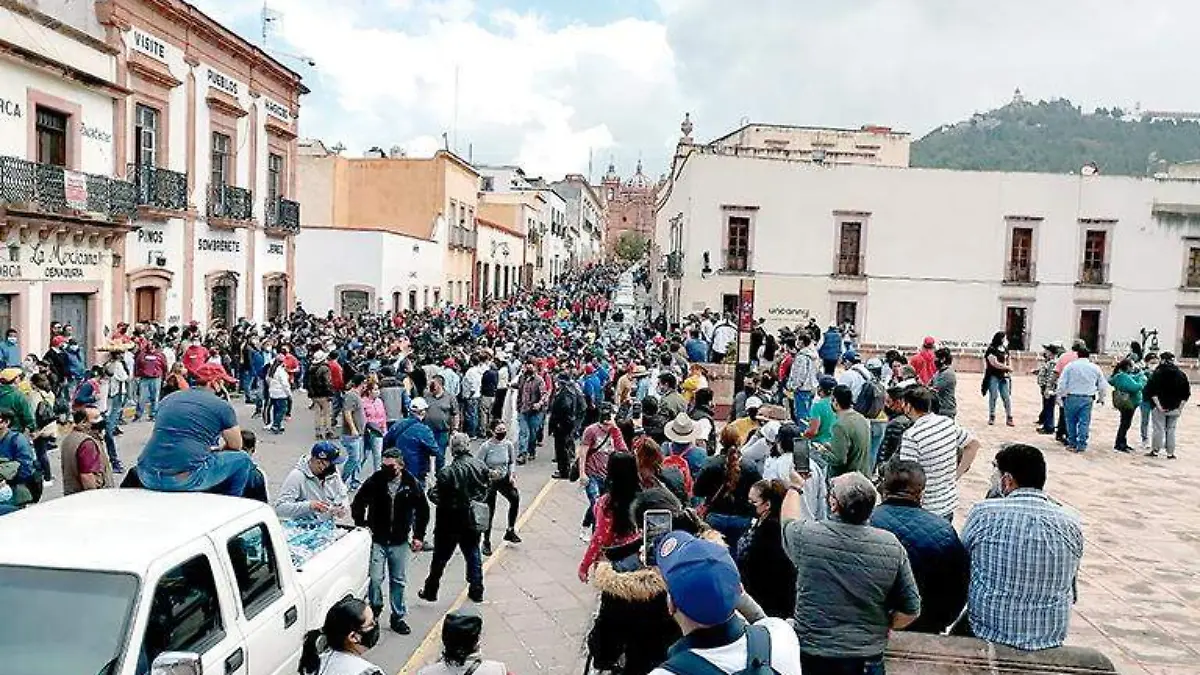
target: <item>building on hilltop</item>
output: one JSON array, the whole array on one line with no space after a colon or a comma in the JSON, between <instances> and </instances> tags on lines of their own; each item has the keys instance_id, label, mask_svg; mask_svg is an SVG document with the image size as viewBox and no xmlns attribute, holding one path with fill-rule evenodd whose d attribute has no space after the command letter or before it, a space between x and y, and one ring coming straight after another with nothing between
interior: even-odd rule
<instances>
[{"instance_id":1,"label":"building on hilltop","mask_svg":"<svg viewBox=\"0 0 1200 675\"><path fill-rule=\"evenodd\" d=\"M1200 355L1200 183L1192 166L1151 177L970 171L813 163L804 156L775 152L736 152L723 144L698 145L691 142L689 120L657 207L655 251L666 259L652 266L652 297L671 322L708 308L734 311L738 307L740 281L754 280L754 311L772 330L816 319L824 325L853 323L860 341L875 347L916 345L929 334L948 346L981 349L996 331L1005 331L1014 350L1038 350L1043 343L1081 338L1095 351L1121 352L1145 330L1157 329L1160 345L1190 359Z\"/></svg>"}]
</instances>

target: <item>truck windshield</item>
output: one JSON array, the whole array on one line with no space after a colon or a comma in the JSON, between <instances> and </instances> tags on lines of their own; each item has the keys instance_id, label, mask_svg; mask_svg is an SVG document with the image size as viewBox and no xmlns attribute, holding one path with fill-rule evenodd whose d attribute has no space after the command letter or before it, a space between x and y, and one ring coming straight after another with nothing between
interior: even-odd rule
<instances>
[{"instance_id":1,"label":"truck windshield","mask_svg":"<svg viewBox=\"0 0 1200 675\"><path fill-rule=\"evenodd\" d=\"M4 664L1 671L26 675L59 675L67 673L83 675L112 675L116 671L139 585L139 579L131 574L0 565L0 650Z\"/></svg>"}]
</instances>

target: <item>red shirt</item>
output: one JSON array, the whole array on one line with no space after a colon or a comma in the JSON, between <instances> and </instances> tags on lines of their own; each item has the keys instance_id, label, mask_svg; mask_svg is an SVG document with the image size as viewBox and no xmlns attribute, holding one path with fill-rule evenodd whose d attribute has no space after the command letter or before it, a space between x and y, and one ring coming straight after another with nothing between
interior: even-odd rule
<instances>
[{"instance_id":1,"label":"red shirt","mask_svg":"<svg viewBox=\"0 0 1200 675\"><path fill-rule=\"evenodd\" d=\"M928 385L936 373L937 369L933 350L922 348L919 352L910 358L910 364L916 372L918 378L922 384Z\"/></svg>"},{"instance_id":2,"label":"red shirt","mask_svg":"<svg viewBox=\"0 0 1200 675\"><path fill-rule=\"evenodd\" d=\"M87 438L80 443L76 450L76 456L77 468L80 474L105 474L105 465L103 457L100 452L99 444L93 438Z\"/></svg>"},{"instance_id":3,"label":"red shirt","mask_svg":"<svg viewBox=\"0 0 1200 675\"><path fill-rule=\"evenodd\" d=\"M339 362L335 359L329 359L327 363L330 369L331 376L330 378L332 387L336 391L340 391L344 390L345 384L343 370Z\"/></svg>"},{"instance_id":4,"label":"red shirt","mask_svg":"<svg viewBox=\"0 0 1200 675\"><path fill-rule=\"evenodd\" d=\"M184 352L182 358L182 362L189 373L194 373L197 368L205 363L209 360L209 351L203 345L190 345Z\"/></svg>"},{"instance_id":5,"label":"red shirt","mask_svg":"<svg viewBox=\"0 0 1200 675\"><path fill-rule=\"evenodd\" d=\"M285 368L290 374L294 374L298 372L300 368L300 364L297 358L291 353L284 354L283 363Z\"/></svg>"},{"instance_id":6,"label":"red shirt","mask_svg":"<svg viewBox=\"0 0 1200 675\"><path fill-rule=\"evenodd\" d=\"M609 505L609 495L605 494L600 496L596 501L593 512L595 517L595 528L591 539L580 564L579 572L581 577L589 571L598 558L602 549L610 546L626 544L641 535L637 530L624 537L619 538L613 531L613 517Z\"/></svg>"}]
</instances>

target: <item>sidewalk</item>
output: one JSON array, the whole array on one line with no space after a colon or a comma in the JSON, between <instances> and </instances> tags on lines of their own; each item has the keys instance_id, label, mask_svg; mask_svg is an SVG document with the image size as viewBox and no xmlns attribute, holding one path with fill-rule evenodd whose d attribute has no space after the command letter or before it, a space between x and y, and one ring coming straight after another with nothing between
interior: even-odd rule
<instances>
[{"instance_id":1,"label":"sidewalk","mask_svg":"<svg viewBox=\"0 0 1200 675\"><path fill-rule=\"evenodd\" d=\"M583 645L596 602L596 595L590 587L579 582L576 571L585 545L578 539L579 523L588 502L576 485L563 481L551 481L524 513L519 524L523 544L498 549L485 563L487 591L485 602L475 606L484 619L483 654L485 658L503 661L511 673L582 673L586 654ZM439 620L403 668L402 673L414 672L423 665L438 660L441 624ZM466 597L459 596L452 608L462 605Z\"/></svg>"}]
</instances>

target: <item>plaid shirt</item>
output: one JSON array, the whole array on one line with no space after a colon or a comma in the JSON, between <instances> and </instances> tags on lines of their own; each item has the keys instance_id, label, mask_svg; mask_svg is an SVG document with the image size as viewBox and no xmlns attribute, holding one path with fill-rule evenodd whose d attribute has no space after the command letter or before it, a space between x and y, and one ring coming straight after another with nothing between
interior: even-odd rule
<instances>
[{"instance_id":1,"label":"plaid shirt","mask_svg":"<svg viewBox=\"0 0 1200 675\"><path fill-rule=\"evenodd\" d=\"M962 540L971 557L971 572L968 601L971 628L977 637L1026 650L1037 650L1060 646L1064 643L1075 592L1075 581L1083 551L1083 536L1078 516L1053 501L1041 490L1025 488L1013 491L1006 498L985 500L972 507L962 533Z\"/></svg>"}]
</instances>

